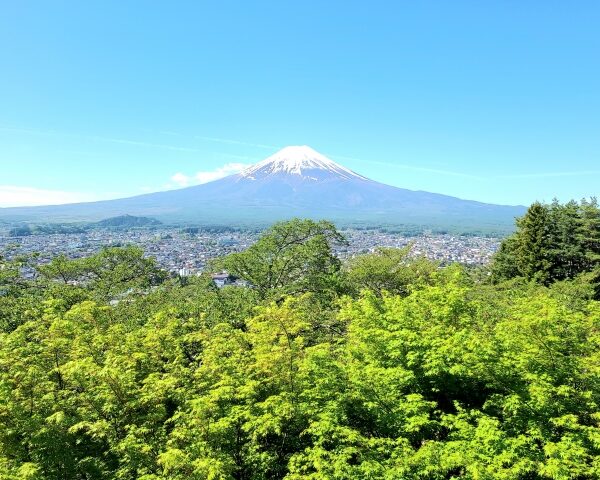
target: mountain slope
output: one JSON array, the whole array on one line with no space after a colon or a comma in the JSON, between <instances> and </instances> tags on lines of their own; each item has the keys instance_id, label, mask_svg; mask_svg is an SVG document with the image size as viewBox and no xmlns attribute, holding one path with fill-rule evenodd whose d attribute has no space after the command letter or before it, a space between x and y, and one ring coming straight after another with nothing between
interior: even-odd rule
<instances>
[{"instance_id":1,"label":"mountain slope","mask_svg":"<svg viewBox=\"0 0 600 480\"><path fill-rule=\"evenodd\" d=\"M398 188L373 181L342 166L306 146L285 148L268 158L239 173L202 185L122 199L98 202L54 206L0 209L0 218L10 219L35 220L41 218L59 221L74 220L95 220L109 216L129 214L155 217L167 223L182 222L201 224L239 224L266 223L295 216L331 219L342 223L381 224L397 225L404 224L438 227L448 226L505 231L512 229L514 217L523 214L524 207L500 206L465 200L444 195Z\"/></svg>"},{"instance_id":2,"label":"mountain slope","mask_svg":"<svg viewBox=\"0 0 600 480\"><path fill-rule=\"evenodd\" d=\"M157 226L162 224L158 220L151 218L134 216L127 214L105 219L94 224L100 227L117 228L124 228L122 229L140 227Z\"/></svg>"}]
</instances>

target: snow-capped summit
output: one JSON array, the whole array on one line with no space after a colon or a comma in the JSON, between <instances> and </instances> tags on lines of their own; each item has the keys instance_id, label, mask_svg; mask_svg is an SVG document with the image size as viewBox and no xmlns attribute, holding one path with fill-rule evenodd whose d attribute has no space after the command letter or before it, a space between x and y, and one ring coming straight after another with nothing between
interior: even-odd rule
<instances>
[{"instance_id":1,"label":"snow-capped summit","mask_svg":"<svg viewBox=\"0 0 600 480\"><path fill-rule=\"evenodd\" d=\"M247 168L239 175L244 178L252 180L274 175L297 175L302 177L307 180L322 180L325 173L340 178L348 179L355 178L366 180L366 178L361 176L321 154L308 146L289 146L280 150L271 156L260 162Z\"/></svg>"},{"instance_id":2,"label":"snow-capped summit","mask_svg":"<svg viewBox=\"0 0 600 480\"><path fill-rule=\"evenodd\" d=\"M166 223L189 222L195 225L244 225L248 226L267 225L274 221L298 217L327 219L351 225L380 225L454 226L511 230L515 216L524 214L525 207L517 207L490 205L427 192L406 190L368 179L337 163L307 146L289 146L241 172L203 184L180 189L147 194L129 198L89 203L9 209L0 209L0 217L62 221L89 221L126 214L145 217L153 216Z\"/></svg>"}]
</instances>

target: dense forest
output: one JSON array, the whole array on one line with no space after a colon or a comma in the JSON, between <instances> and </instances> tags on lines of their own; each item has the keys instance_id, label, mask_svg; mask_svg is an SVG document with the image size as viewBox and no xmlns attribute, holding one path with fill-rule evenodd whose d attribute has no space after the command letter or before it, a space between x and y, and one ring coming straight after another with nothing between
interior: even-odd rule
<instances>
[{"instance_id":1,"label":"dense forest","mask_svg":"<svg viewBox=\"0 0 600 480\"><path fill-rule=\"evenodd\" d=\"M479 268L440 264L410 255L410 249L381 249L343 263L333 254L333 247L346 241L331 223L297 220L276 224L246 251L215 260L212 271L226 270L251 285L216 288L209 275L190 278L170 278L136 247L108 248L91 257L73 260L61 256L38 268L33 258L0 259L0 478L5 479L432 479L600 479L600 210L595 200L560 204L534 204L518 222L515 234L505 239L491 266ZM35 279L23 279L22 269L36 269Z\"/></svg>"}]
</instances>

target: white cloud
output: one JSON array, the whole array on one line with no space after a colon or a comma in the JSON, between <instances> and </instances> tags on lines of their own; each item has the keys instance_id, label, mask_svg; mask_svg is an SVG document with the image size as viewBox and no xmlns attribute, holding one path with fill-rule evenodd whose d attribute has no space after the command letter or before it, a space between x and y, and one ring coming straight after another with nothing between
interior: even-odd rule
<instances>
[{"instance_id":1,"label":"white cloud","mask_svg":"<svg viewBox=\"0 0 600 480\"><path fill-rule=\"evenodd\" d=\"M179 172L170 177L171 182L166 185L167 189L178 188L207 183L230 175L238 173L249 166L249 164L241 163L229 163L209 171L200 171L193 175L189 176Z\"/></svg>"},{"instance_id":2,"label":"white cloud","mask_svg":"<svg viewBox=\"0 0 600 480\"><path fill-rule=\"evenodd\" d=\"M96 200L98 199L87 193L40 189L31 187L26 187L10 185L0 185L0 207L34 206L39 205L51 205L82 202Z\"/></svg>"},{"instance_id":3,"label":"white cloud","mask_svg":"<svg viewBox=\"0 0 600 480\"><path fill-rule=\"evenodd\" d=\"M52 205L94 201L112 198L120 198L127 195L116 192L105 192L101 195L89 193L42 189L37 188L11 185L0 185L0 208L7 207L35 206ZM193 175L189 176L179 172L173 175L169 184L165 188L177 188L206 183L239 172L249 165L242 163L229 163L210 171L200 171ZM147 192L161 190L143 186L142 191Z\"/></svg>"},{"instance_id":4,"label":"white cloud","mask_svg":"<svg viewBox=\"0 0 600 480\"><path fill-rule=\"evenodd\" d=\"M182 187L184 187L188 185L190 181L190 177L187 176L182 173L178 172L171 177L171 181L178 185Z\"/></svg>"},{"instance_id":5,"label":"white cloud","mask_svg":"<svg viewBox=\"0 0 600 480\"><path fill-rule=\"evenodd\" d=\"M203 171L197 172L194 178L197 181L195 182L200 184L207 183L211 181L219 179L229 175L238 173L250 165L242 163L229 163L210 171Z\"/></svg>"}]
</instances>

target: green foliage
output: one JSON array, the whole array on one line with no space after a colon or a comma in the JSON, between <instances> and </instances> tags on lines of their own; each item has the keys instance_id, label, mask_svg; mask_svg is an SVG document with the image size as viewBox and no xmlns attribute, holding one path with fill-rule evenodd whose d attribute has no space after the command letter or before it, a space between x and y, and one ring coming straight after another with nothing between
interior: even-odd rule
<instances>
[{"instance_id":1,"label":"green foliage","mask_svg":"<svg viewBox=\"0 0 600 480\"><path fill-rule=\"evenodd\" d=\"M110 247L102 250L97 254L83 259L70 260L63 256L56 257L49 264L39 268L41 275L49 281L82 286L102 299L113 299L119 295L132 290L139 291L159 284L166 279L165 272L158 268L154 259L143 257L143 250L138 247L130 246L126 247Z\"/></svg>"},{"instance_id":2,"label":"green foliage","mask_svg":"<svg viewBox=\"0 0 600 480\"><path fill-rule=\"evenodd\" d=\"M590 201L583 200L579 203L572 201L563 205L556 201L549 205L542 204L537 202L531 205L525 215L517 221L517 232L504 240L494 260L492 268L494 278L499 281L520 276L547 285L557 281L575 278L579 275L594 272L597 294L600 283L600 209L595 198Z\"/></svg>"},{"instance_id":3,"label":"green foliage","mask_svg":"<svg viewBox=\"0 0 600 480\"><path fill-rule=\"evenodd\" d=\"M550 277L516 277L496 285L456 264L442 268L423 259L409 259L407 250L384 249L341 265L332 254L330 242L342 240L329 224L298 221L275 226L249 254L225 258L228 268L247 266L255 288L215 287L208 276L183 282L165 280L155 264L136 249L110 249L87 259L71 260L60 257L41 269L41 277L25 281L19 273L32 266L28 259L0 263L0 419L0 479L228 480L313 479L568 480L600 478L600 303L594 300L593 272L552 283ZM583 261L593 263L594 238L582 228L567 241L587 242ZM523 265L543 265L554 254L541 248L527 255ZM534 220L522 224L531 245L543 245ZM562 262L561 270L576 263Z\"/></svg>"},{"instance_id":4,"label":"green foliage","mask_svg":"<svg viewBox=\"0 0 600 480\"><path fill-rule=\"evenodd\" d=\"M517 251L517 266L519 270L526 278L533 279L538 279L545 284L550 280L550 270L552 266L549 257L549 249L553 247L551 232L552 224L548 209L541 204L536 202L530 206L525 216L518 220L517 224L519 231Z\"/></svg>"},{"instance_id":5,"label":"green foliage","mask_svg":"<svg viewBox=\"0 0 600 480\"><path fill-rule=\"evenodd\" d=\"M359 292L363 289L368 289L380 295L385 292L406 296L411 289L421 284L426 284L431 280L439 265L423 257L415 258L409 258L410 246L409 246L401 249L389 248L378 248L374 253L358 256L350 260L346 266L348 285L355 292Z\"/></svg>"},{"instance_id":6,"label":"green foliage","mask_svg":"<svg viewBox=\"0 0 600 480\"><path fill-rule=\"evenodd\" d=\"M30 316L40 300L41 296L39 291L33 282L25 280L21 274L22 270L31 268L31 259L23 257L10 261L0 256L0 332L12 330Z\"/></svg>"},{"instance_id":7,"label":"green foliage","mask_svg":"<svg viewBox=\"0 0 600 480\"><path fill-rule=\"evenodd\" d=\"M217 266L225 269L233 275L248 281L259 293L262 298L272 297L276 295L331 291L337 289L336 274L340 269L340 261L333 255L332 246L337 243L345 243L345 239L330 222L294 219L288 222L281 222L274 225L253 245L243 252L232 254L218 262Z\"/></svg>"},{"instance_id":8,"label":"green foliage","mask_svg":"<svg viewBox=\"0 0 600 480\"><path fill-rule=\"evenodd\" d=\"M153 218L129 215L120 215L122 216L111 217L100 221L94 224L95 226L113 228L131 228L153 226L161 225L163 223Z\"/></svg>"}]
</instances>

